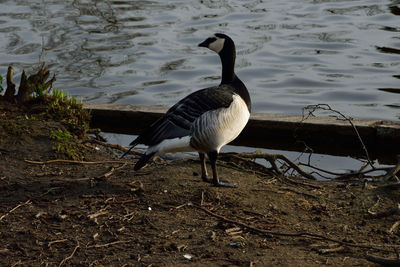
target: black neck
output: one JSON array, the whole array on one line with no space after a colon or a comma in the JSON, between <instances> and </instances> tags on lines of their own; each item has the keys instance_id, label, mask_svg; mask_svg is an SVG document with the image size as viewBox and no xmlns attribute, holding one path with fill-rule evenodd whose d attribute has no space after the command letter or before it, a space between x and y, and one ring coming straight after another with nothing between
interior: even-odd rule
<instances>
[{"instance_id":1,"label":"black neck","mask_svg":"<svg viewBox=\"0 0 400 267\"><path fill-rule=\"evenodd\" d=\"M219 54L221 60L222 66L222 73L221 84L227 84L232 86L237 94L244 100L248 108L249 112L251 111L251 102L249 94L247 89L243 82L237 77L234 71L235 59L235 49L230 51L227 49L223 49Z\"/></svg>"},{"instance_id":2,"label":"black neck","mask_svg":"<svg viewBox=\"0 0 400 267\"><path fill-rule=\"evenodd\" d=\"M234 72L235 59L235 55L234 51L233 54L228 54L226 50L222 50L224 51L221 51L219 55L220 55L222 66L222 73L221 84L231 84L234 80L236 76Z\"/></svg>"}]
</instances>

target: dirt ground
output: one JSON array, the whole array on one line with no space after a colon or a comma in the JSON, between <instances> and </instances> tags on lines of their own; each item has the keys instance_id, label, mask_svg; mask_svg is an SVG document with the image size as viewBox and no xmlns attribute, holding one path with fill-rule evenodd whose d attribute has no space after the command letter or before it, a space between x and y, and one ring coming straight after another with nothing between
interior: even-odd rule
<instances>
[{"instance_id":1,"label":"dirt ground","mask_svg":"<svg viewBox=\"0 0 400 267\"><path fill-rule=\"evenodd\" d=\"M367 211L383 211L396 206L399 201L399 191L388 190L374 183L328 181L310 181L293 177L274 177L234 167L224 162L218 166L221 177L238 184L237 189L217 188L201 181L199 160L156 161L137 173L133 172L134 157L119 160L116 152L107 147L92 144L85 145L84 163L60 162L45 162L62 158L54 149L54 140L49 138L49 132L60 127L59 123L7 105L0 105L0 266L185 266L377 266L366 259L366 255L395 258L400 245L398 228L392 227L399 219L397 215L380 218L372 218Z\"/></svg>"}]
</instances>

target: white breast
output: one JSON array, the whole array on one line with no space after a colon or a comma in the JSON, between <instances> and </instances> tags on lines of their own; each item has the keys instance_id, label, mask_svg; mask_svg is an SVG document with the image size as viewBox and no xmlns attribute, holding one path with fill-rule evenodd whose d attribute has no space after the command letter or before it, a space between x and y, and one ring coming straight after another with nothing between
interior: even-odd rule
<instances>
[{"instance_id":1,"label":"white breast","mask_svg":"<svg viewBox=\"0 0 400 267\"><path fill-rule=\"evenodd\" d=\"M211 111L205 113L201 116L193 123L191 144L196 150L204 152L215 151L219 152L221 147L235 139L240 133L248 122L250 115L246 104L240 96L235 94L233 97L233 101L229 107Z\"/></svg>"}]
</instances>

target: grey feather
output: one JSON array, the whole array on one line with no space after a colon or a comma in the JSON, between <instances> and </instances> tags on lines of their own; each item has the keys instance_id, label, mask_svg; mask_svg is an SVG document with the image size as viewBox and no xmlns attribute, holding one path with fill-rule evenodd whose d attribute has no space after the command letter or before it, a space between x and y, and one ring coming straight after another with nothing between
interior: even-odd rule
<instances>
[{"instance_id":1,"label":"grey feather","mask_svg":"<svg viewBox=\"0 0 400 267\"><path fill-rule=\"evenodd\" d=\"M190 135L193 122L203 114L209 111L229 107L233 99L234 89L231 85L221 85L214 87L206 88L195 92L189 95L170 108L165 115L152 124L147 131L132 142L131 145L142 144L150 146L155 145L166 139L169 139L186 136Z\"/></svg>"}]
</instances>

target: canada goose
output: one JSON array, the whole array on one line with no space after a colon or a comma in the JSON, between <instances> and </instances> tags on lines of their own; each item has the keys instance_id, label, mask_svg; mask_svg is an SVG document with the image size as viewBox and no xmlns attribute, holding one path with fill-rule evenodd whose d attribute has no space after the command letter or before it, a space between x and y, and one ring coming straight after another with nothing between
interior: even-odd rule
<instances>
[{"instance_id":1,"label":"canada goose","mask_svg":"<svg viewBox=\"0 0 400 267\"><path fill-rule=\"evenodd\" d=\"M130 144L131 149L138 144L144 144L149 146L145 153L134 166L134 170L140 170L153 156L173 152L181 152L198 151L201 164L201 176L203 181L210 182L215 186L228 187L236 187L236 185L219 179L216 168L216 161L221 147L235 139L243 129L249 120L251 109L251 100L247 89L243 83L234 73L234 67L236 55L235 46L231 38L225 34L217 33L197 46L206 47L216 52L220 57L222 65L222 77L220 85L203 89L192 93L181 100L167 111L165 115L152 124L146 132L138 137ZM205 158L206 153L211 163L213 177L208 179Z\"/></svg>"}]
</instances>

